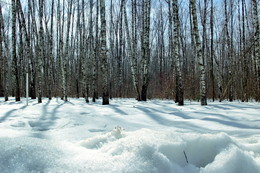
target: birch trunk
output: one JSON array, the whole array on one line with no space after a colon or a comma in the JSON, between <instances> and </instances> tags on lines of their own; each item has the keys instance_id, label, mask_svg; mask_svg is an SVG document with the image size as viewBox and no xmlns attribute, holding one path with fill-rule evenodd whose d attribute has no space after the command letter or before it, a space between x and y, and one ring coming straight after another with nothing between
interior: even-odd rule
<instances>
[{"instance_id":1,"label":"birch trunk","mask_svg":"<svg viewBox=\"0 0 260 173\"><path fill-rule=\"evenodd\" d=\"M114 21L113 17L114 19L113 12L113 0L111 0L110 3L110 28L109 33L110 31L109 36L110 50L109 63L110 61L109 66L109 90L111 100L112 98L112 92L113 94L112 90L113 86L112 86L114 83L113 74L114 58L114 33L113 28L114 30L114 24L113 19Z\"/></svg>"},{"instance_id":2,"label":"birch trunk","mask_svg":"<svg viewBox=\"0 0 260 173\"><path fill-rule=\"evenodd\" d=\"M137 8L137 4L136 0L132 0L132 53L131 66L133 82L136 92L137 96L137 100L140 101L141 99L139 85L139 81L137 68ZM127 23L126 19L125 22ZM130 43L129 44L130 46Z\"/></svg>"},{"instance_id":3,"label":"birch trunk","mask_svg":"<svg viewBox=\"0 0 260 173\"><path fill-rule=\"evenodd\" d=\"M253 21L255 30L254 39L255 52L256 68L257 77L258 87L258 95L257 99L259 102L260 98L260 43L259 45L260 39L260 31L259 26L260 28L258 17L259 13L258 12L257 0L252 0L253 12L254 16Z\"/></svg>"},{"instance_id":4,"label":"birch trunk","mask_svg":"<svg viewBox=\"0 0 260 173\"><path fill-rule=\"evenodd\" d=\"M5 75L4 65L5 57L4 59L3 46L4 32L4 28L3 23L4 23L2 15L2 11L1 2L0 4L0 97L3 97L4 95L4 90L3 86L4 86L3 80Z\"/></svg>"},{"instance_id":5,"label":"birch trunk","mask_svg":"<svg viewBox=\"0 0 260 173\"><path fill-rule=\"evenodd\" d=\"M36 69L37 60L34 60L34 55L35 54L31 53L29 61L30 71L30 93L31 99L36 99L36 77L37 67ZM35 14L35 10L31 2L31 0L28 0L28 27L28 29L30 25L29 24L30 23L31 23L31 36L28 34L29 37L31 37L31 43L32 46L34 44L35 37L38 38L37 27L36 28ZM30 21L30 17L32 21L31 22ZM33 3L34 5L34 2Z\"/></svg>"},{"instance_id":6,"label":"birch trunk","mask_svg":"<svg viewBox=\"0 0 260 173\"><path fill-rule=\"evenodd\" d=\"M125 0L122 0L120 6L120 11L119 28L119 50L117 62L118 72L118 89L119 97L122 97L122 65L123 49L123 28L122 30L123 24L123 10L124 6L123 8L125 2L123 1Z\"/></svg>"},{"instance_id":7,"label":"birch trunk","mask_svg":"<svg viewBox=\"0 0 260 173\"><path fill-rule=\"evenodd\" d=\"M99 28L98 30L99 24L99 0L97 0L96 3L96 17L95 34L95 49L93 61L92 66L93 64L93 73L92 80L93 96L92 101L95 102L97 97L98 97L97 92L97 64L99 52Z\"/></svg>"},{"instance_id":8,"label":"birch trunk","mask_svg":"<svg viewBox=\"0 0 260 173\"><path fill-rule=\"evenodd\" d=\"M191 39L191 45L192 53L193 57L191 61L191 67L192 77L191 86L192 84L191 88L192 98L194 101L196 98L195 79L196 69L195 71L196 67L195 65L196 55L197 57L196 53L196 49L194 33L193 27L192 10L191 4L189 4L189 11L190 15L189 13L190 19L190 29L191 33L190 31Z\"/></svg>"},{"instance_id":9,"label":"birch trunk","mask_svg":"<svg viewBox=\"0 0 260 173\"><path fill-rule=\"evenodd\" d=\"M201 44L200 41L198 27L197 17L196 10L196 5L195 0L190 0L190 2L192 10L192 14L193 28L195 37L197 53L198 60L199 64L200 74L200 97L201 105L207 105L206 91L205 70L202 54Z\"/></svg>"},{"instance_id":10,"label":"birch trunk","mask_svg":"<svg viewBox=\"0 0 260 173\"><path fill-rule=\"evenodd\" d=\"M1 33L0 38L1 36L0 47L1 51L0 58L2 58L3 68L2 66L3 72L3 79L2 79L4 82L4 87L3 85L4 93L5 101L8 101L9 91L9 83L8 70L9 68L7 56L5 55L3 49L3 45L5 41L3 40L5 40L4 36L5 38L4 31L4 19L2 13L2 8L0 3L0 31L1 29L0 35ZM7 45L5 48L7 49Z\"/></svg>"},{"instance_id":11,"label":"birch trunk","mask_svg":"<svg viewBox=\"0 0 260 173\"><path fill-rule=\"evenodd\" d=\"M211 0L211 4L210 19L210 32L211 36L210 41L211 41L210 46L211 46L210 51L211 55L210 53L210 75L212 87L212 97L214 103L215 97L215 85L214 76L213 69L214 65L213 67L214 57L214 25L213 27L214 23L214 11L213 0Z\"/></svg>"},{"instance_id":12,"label":"birch trunk","mask_svg":"<svg viewBox=\"0 0 260 173\"><path fill-rule=\"evenodd\" d=\"M50 49L49 51L50 55L49 60L50 58L49 63L51 64L47 65L51 67L54 63L53 58L54 60L53 51L53 35L54 19L54 0L52 0L51 7L51 24L50 39ZM48 88L47 95L48 93L49 100L51 100L52 96L52 87L50 82ZM49 82L50 80L51 81L51 77L52 75L50 74L54 73L54 69L52 68L53 69L48 72L48 76Z\"/></svg>"},{"instance_id":13,"label":"birch trunk","mask_svg":"<svg viewBox=\"0 0 260 173\"><path fill-rule=\"evenodd\" d=\"M90 76L91 68L92 67L93 67L95 62L93 61L94 57L94 52L93 39L94 41L93 36L93 17L92 19L93 11L93 0L90 0L90 7L89 24L89 65L88 80L87 78L88 82L88 88L87 97L89 94L90 84L91 74ZM89 102L88 98L86 101Z\"/></svg>"},{"instance_id":14,"label":"birch trunk","mask_svg":"<svg viewBox=\"0 0 260 173\"><path fill-rule=\"evenodd\" d=\"M18 61L16 51L16 11L17 7L16 0L13 0L12 3L12 48L13 66L12 71L13 69L13 74L15 77L15 82L14 80L15 86L15 99L16 101L20 101L20 81L18 65Z\"/></svg>"},{"instance_id":15,"label":"birch trunk","mask_svg":"<svg viewBox=\"0 0 260 173\"><path fill-rule=\"evenodd\" d=\"M126 29L126 34L127 46L130 59L131 66L131 70L132 78L135 89L137 93L137 100L140 101L140 94L138 85L137 72L137 61L134 50L135 50L134 47L135 41L132 41L132 45L130 35L128 23L126 9L125 4L125 0L122 0L123 7L123 11L122 12L124 16L124 20ZM134 40L135 34L133 33L133 35L134 37L131 39ZM132 20L134 20L135 17L134 16ZM134 28L135 28L135 26L131 26ZM133 24L134 25L135 21ZM131 31L133 32L134 32L135 31Z\"/></svg>"},{"instance_id":16,"label":"birch trunk","mask_svg":"<svg viewBox=\"0 0 260 173\"><path fill-rule=\"evenodd\" d=\"M226 33L226 42L228 51L226 52L228 52L227 57L228 62L229 60L228 75L229 73L228 82L227 88L229 89L229 101L233 101L233 93L232 88L233 88L232 84L233 86L232 79L232 63L231 50L232 52L231 47L231 40L228 28L228 22L229 24L228 20L229 16L228 18L228 12L227 7L228 9L227 0L224 0L225 12L225 28L224 26Z\"/></svg>"},{"instance_id":17,"label":"birch trunk","mask_svg":"<svg viewBox=\"0 0 260 173\"><path fill-rule=\"evenodd\" d=\"M101 8L100 6L101 24L101 54L102 64L101 68L102 74L102 90L103 94L102 95L103 97L102 104L105 105L109 104L109 100L108 83L108 77L107 62L107 58L106 37L106 15L105 4L105 0L101 0L100 2Z\"/></svg>"},{"instance_id":18,"label":"birch trunk","mask_svg":"<svg viewBox=\"0 0 260 173\"><path fill-rule=\"evenodd\" d=\"M63 95L65 101L68 101L67 94L67 79L68 63L69 55L68 51L69 47L69 37L71 21L72 5L72 0L70 0L69 5L68 12L67 17L68 15L67 30L66 35L67 33L66 42L64 56L65 57L61 56L62 79Z\"/></svg>"},{"instance_id":19,"label":"birch trunk","mask_svg":"<svg viewBox=\"0 0 260 173\"><path fill-rule=\"evenodd\" d=\"M147 93L149 81L149 67L150 49L150 45L149 47L150 39L150 18L151 4L151 0L144 0L144 12L143 21L144 19L143 25L144 23L143 30L143 68L143 82L141 94L141 99L142 101L146 101L147 99Z\"/></svg>"},{"instance_id":20,"label":"birch trunk","mask_svg":"<svg viewBox=\"0 0 260 173\"><path fill-rule=\"evenodd\" d=\"M173 10L174 28L174 57L176 66L176 70L178 85L177 84L178 100L178 105L182 106L183 104L184 106L183 93L183 83L182 78L181 63L179 51L180 49L179 38L180 32L180 27L178 9L178 0L173 0Z\"/></svg>"},{"instance_id":21,"label":"birch trunk","mask_svg":"<svg viewBox=\"0 0 260 173\"><path fill-rule=\"evenodd\" d=\"M247 95L248 91L247 92L248 88L248 60L245 54L246 48L245 30L245 0L242 0L242 48L243 64L243 71L242 88L242 93L243 91L242 98L242 102L247 101L248 101L248 93Z\"/></svg>"},{"instance_id":22,"label":"birch trunk","mask_svg":"<svg viewBox=\"0 0 260 173\"><path fill-rule=\"evenodd\" d=\"M44 38L43 31L44 33L43 26L43 8L44 0L39 0L39 18L40 22L39 37L39 55L37 59L37 70L38 86L38 103L42 103L42 65L42 61L44 58Z\"/></svg>"}]
</instances>

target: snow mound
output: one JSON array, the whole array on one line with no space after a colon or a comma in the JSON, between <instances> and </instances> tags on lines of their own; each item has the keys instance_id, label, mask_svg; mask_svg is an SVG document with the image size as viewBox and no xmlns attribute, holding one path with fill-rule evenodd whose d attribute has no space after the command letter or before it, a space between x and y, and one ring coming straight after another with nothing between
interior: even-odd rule
<instances>
[{"instance_id":1,"label":"snow mound","mask_svg":"<svg viewBox=\"0 0 260 173\"><path fill-rule=\"evenodd\" d=\"M87 148L92 149L96 149L100 148L105 144L111 142L112 142L121 138L124 136L122 133L124 129L122 127L118 126L111 131L111 132L101 135L96 136L92 138L88 139L84 141L81 141L80 144L81 145Z\"/></svg>"},{"instance_id":2,"label":"snow mound","mask_svg":"<svg viewBox=\"0 0 260 173\"><path fill-rule=\"evenodd\" d=\"M134 132L127 132L117 128L108 133L99 135L81 142L80 144L90 150L98 150L98 154L106 160L102 165L105 165L106 170L91 168L95 171L106 172L145 172L149 173L154 172L162 172L166 173L175 172L182 173L186 172L195 173L201 172L206 173L218 172L227 173L245 173L243 172L252 173L260 172L260 165L256 161L257 156L250 152L241 150L239 145L224 133L212 134L188 134L166 131L155 131L146 129L142 129ZM186 161L185 154L188 156ZM241 168L237 167L239 164Z\"/></svg>"},{"instance_id":3,"label":"snow mound","mask_svg":"<svg viewBox=\"0 0 260 173\"><path fill-rule=\"evenodd\" d=\"M18 138L0 138L0 173L24 173L31 172L29 173L44 172L54 172L61 169L61 166L58 161L61 157L61 153L56 147L45 140L27 137L22 137Z\"/></svg>"},{"instance_id":4,"label":"snow mound","mask_svg":"<svg viewBox=\"0 0 260 173\"><path fill-rule=\"evenodd\" d=\"M260 153L254 152L251 148L243 145L234 140L224 133L210 134L186 133L174 131L168 129L156 130L143 129L129 132L120 127L116 127L111 132L100 134L77 143L65 141L55 141L44 139L26 137L12 138L0 138L0 173L34 173L38 172L55 173L77 173L81 172L94 173L119 173L123 172L128 173L216 173L256 173L260 172Z\"/></svg>"}]
</instances>

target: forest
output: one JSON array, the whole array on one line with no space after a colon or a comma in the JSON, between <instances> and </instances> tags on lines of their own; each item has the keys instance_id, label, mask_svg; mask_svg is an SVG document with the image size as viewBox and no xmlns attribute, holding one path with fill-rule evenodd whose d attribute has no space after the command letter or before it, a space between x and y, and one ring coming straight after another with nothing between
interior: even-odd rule
<instances>
[{"instance_id":1,"label":"forest","mask_svg":"<svg viewBox=\"0 0 260 173\"><path fill-rule=\"evenodd\" d=\"M26 81L28 81L29 98L38 99L38 103L42 103L42 97L52 98L57 96L66 101L71 97L77 98L84 97L86 102L94 101L102 96L102 104L109 104L109 98L135 98L139 101L145 101L152 98L165 98L174 100L179 105L183 105L185 99L201 101L201 105L207 105L207 99L222 101L240 100L246 102L251 100L260 101L260 57L259 0L102 0L0 0L0 97L4 97L6 102L12 95L17 101L26 96Z\"/></svg>"}]
</instances>

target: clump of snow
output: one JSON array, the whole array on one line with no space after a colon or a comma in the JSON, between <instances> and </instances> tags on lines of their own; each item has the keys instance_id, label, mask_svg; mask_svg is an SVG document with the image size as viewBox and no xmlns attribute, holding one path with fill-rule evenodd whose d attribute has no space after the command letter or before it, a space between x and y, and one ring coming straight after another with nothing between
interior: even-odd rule
<instances>
[{"instance_id":1,"label":"clump of snow","mask_svg":"<svg viewBox=\"0 0 260 173\"><path fill-rule=\"evenodd\" d=\"M87 148L93 149L97 148L96 149L100 148L105 144L109 142L112 142L119 139L123 137L123 135L122 133L124 129L122 127L118 126L111 131L111 132L101 135L96 136L80 142L81 145Z\"/></svg>"}]
</instances>

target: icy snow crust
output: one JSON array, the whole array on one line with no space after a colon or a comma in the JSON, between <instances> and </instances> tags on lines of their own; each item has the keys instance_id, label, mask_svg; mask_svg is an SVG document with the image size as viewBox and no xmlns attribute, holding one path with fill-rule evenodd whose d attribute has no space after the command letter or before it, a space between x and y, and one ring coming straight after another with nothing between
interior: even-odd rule
<instances>
[{"instance_id":1,"label":"icy snow crust","mask_svg":"<svg viewBox=\"0 0 260 173\"><path fill-rule=\"evenodd\" d=\"M0 173L28 173L44 172L51 173L75 173L79 172L88 173L94 172L135 173L260 173L260 104L255 102L247 103L210 102L208 106L202 108L198 102L185 102L185 106L179 107L169 100L153 100L146 102L138 102L133 99L113 99L110 105L104 107L98 102L94 104L86 104L83 99L71 99L67 103L55 98L50 101L44 99L42 104L30 100L29 106L25 106L25 100L17 103L12 97L10 102L4 102L4 98L0 98Z\"/></svg>"}]
</instances>

